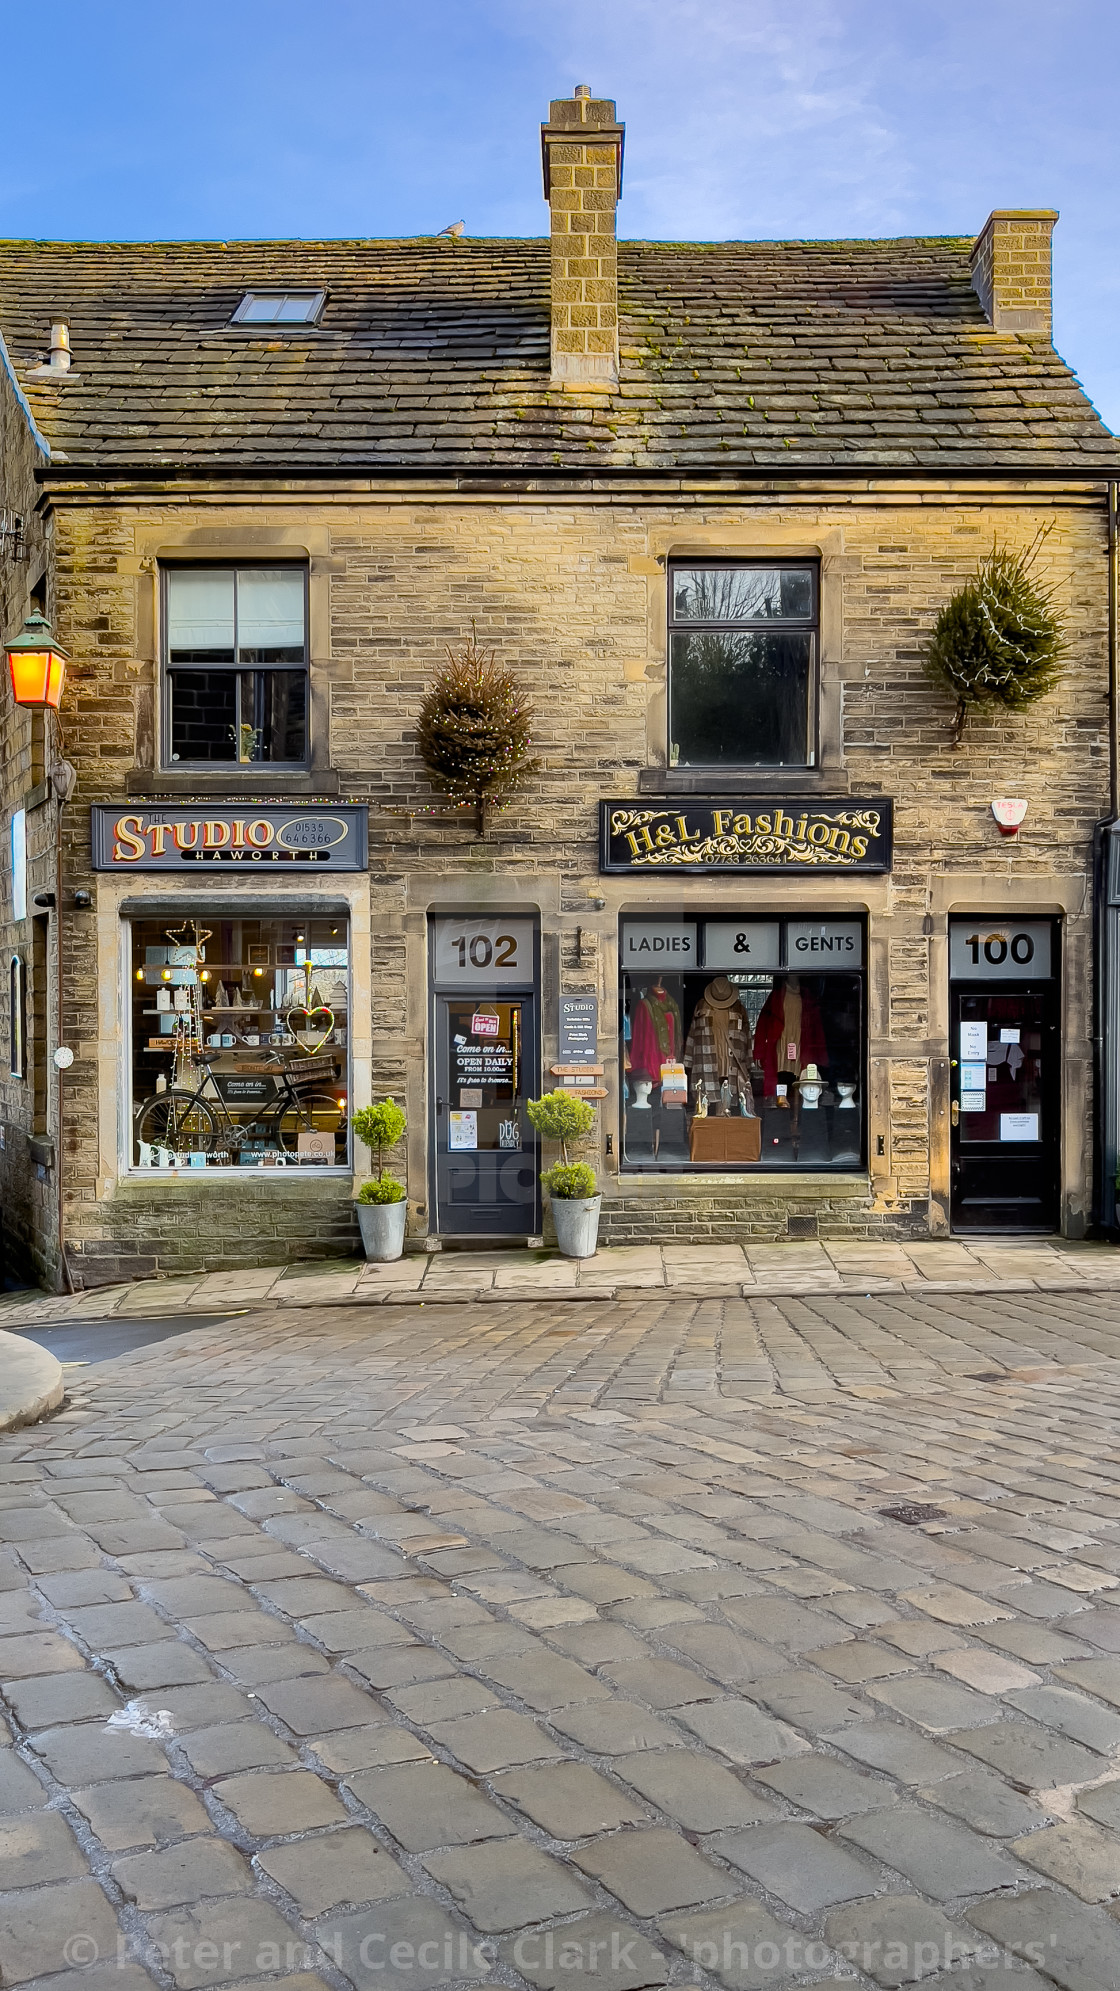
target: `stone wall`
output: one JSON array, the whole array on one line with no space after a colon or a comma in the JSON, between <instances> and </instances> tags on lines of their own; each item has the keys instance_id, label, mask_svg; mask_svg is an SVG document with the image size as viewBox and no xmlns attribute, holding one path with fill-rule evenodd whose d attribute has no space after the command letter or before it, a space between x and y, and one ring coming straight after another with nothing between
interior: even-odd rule
<instances>
[{"instance_id":1,"label":"stone wall","mask_svg":"<svg viewBox=\"0 0 1120 1991\"><path fill-rule=\"evenodd\" d=\"M411 1231L426 1230L425 920L429 907L539 908L545 937L545 1065L557 989L595 988L603 1006L607 1099L600 1117L605 1233L615 1239L666 1235L778 1236L814 1222L821 1236L943 1230L947 1189L947 921L952 910L1064 914L1064 1227L1076 1235L1089 1212L1091 1093L1091 932L1088 878L1092 826L1107 808L1105 521L1101 496L1061 488L873 491L855 484L848 490L660 504L588 491L587 501L439 496L291 493L283 505L207 496L205 523L171 502L58 503L60 634L77 659L68 729L81 760L81 791L65 816L67 887L90 886L87 803L125 798L140 747L150 758L156 695L156 549L310 551L315 676L342 798L370 802L369 961L372 1087L408 1097ZM872 1139L868 1174L815 1188L666 1181L655 1200L602 1149L617 1124L617 1063L610 1035L619 911L638 902L666 910L702 901L710 909L866 912L870 921L868 1092ZM785 793L894 796L895 868L887 878L605 879L598 874L596 811L599 797L635 795L640 778L665 787L665 558L678 553L820 556L822 575L822 750L820 771L788 777ZM995 539L1023 548L1043 522L1052 526L1039 560L1071 629L1071 653L1060 687L1026 715L969 719L961 746L952 746L952 702L925 678L920 652L937 611ZM535 706L539 772L482 844L463 821L448 825L415 755L414 723L425 685L470 626L523 676ZM68 1093L73 1109L67 1221L83 1265L170 1263L161 1212L184 1208L182 1186L147 1187L143 1206L120 1177L96 1062L116 1055L93 917L68 920L70 1030L80 1054ZM283 1237L265 1215L279 1186L207 1204L208 1234L189 1248L216 1265L351 1249L353 1232L298 1197L284 1204ZM990 814L991 799L1010 792L1030 803L1020 838L1004 843Z\"/></svg>"}]
</instances>

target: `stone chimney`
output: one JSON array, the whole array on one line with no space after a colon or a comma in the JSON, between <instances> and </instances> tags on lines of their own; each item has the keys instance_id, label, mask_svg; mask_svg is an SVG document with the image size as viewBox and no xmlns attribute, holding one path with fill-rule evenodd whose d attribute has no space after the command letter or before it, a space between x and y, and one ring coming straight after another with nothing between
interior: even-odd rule
<instances>
[{"instance_id":1,"label":"stone chimney","mask_svg":"<svg viewBox=\"0 0 1120 1991\"><path fill-rule=\"evenodd\" d=\"M992 212L971 250L972 283L995 331L1052 337L1051 236L1059 214L1051 210L997 210Z\"/></svg>"},{"instance_id":2,"label":"stone chimney","mask_svg":"<svg viewBox=\"0 0 1120 1991\"><path fill-rule=\"evenodd\" d=\"M615 209L621 193L624 135L613 100L593 100L588 85L577 86L573 98L551 102L549 122L541 128L545 196L551 211L551 386L572 389L614 389L618 383L618 308Z\"/></svg>"}]
</instances>

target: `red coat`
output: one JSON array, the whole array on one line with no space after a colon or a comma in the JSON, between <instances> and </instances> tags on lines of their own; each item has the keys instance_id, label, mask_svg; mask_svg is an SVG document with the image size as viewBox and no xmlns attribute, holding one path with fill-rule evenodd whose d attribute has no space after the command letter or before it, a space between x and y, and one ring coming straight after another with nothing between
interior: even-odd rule
<instances>
[{"instance_id":1,"label":"red coat","mask_svg":"<svg viewBox=\"0 0 1120 1991\"><path fill-rule=\"evenodd\" d=\"M759 1017L754 1036L754 1058L763 1068L765 1096L772 1097L775 1093L778 1073L786 1068L784 1015L785 985L775 985ZM819 1008L815 998L803 987L801 991L801 1015L799 1045L800 1070L811 1064L827 1068L828 1055Z\"/></svg>"}]
</instances>

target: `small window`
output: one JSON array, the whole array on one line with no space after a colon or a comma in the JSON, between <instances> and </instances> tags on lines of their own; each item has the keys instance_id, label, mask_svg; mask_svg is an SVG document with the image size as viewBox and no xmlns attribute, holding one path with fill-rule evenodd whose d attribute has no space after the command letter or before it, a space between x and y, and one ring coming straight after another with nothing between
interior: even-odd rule
<instances>
[{"instance_id":1,"label":"small window","mask_svg":"<svg viewBox=\"0 0 1120 1991\"><path fill-rule=\"evenodd\" d=\"M779 565L681 562L670 570L669 637L669 766L813 766L816 757L817 569L810 563Z\"/></svg>"},{"instance_id":2,"label":"small window","mask_svg":"<svg viewBox=\"0 0 1120 1991\"><path fill-rule=\"evenodd\" d=\"M309 291L255 291L246 294L234 313L231 323L240 324L288 326L317 324L325 299L325 293L321 290Z\"/></svg>"},{"instance_id":3,"label":"small window","mask_svg":"<svg viewBox=\"0 0 1120 1991\"><path fill-rule=\"evenodd\" d=\"M307 597L305 568L183 567L164 570L165 593L166 753L170 763L305 764L307 759Z\"/></svg>"},{"instance_id":4,"label":"small window","mask_svg":"<svg viewBox=\"0 0 1120 1991\"><path fill-rule=\"evenodd\" d=\"M9 983L9 1013L10 1075L16 1078L24 1079L26 1068L26 983L24 962L20 956L14 954L10 960Z\"/></svg>"}]
</instances>

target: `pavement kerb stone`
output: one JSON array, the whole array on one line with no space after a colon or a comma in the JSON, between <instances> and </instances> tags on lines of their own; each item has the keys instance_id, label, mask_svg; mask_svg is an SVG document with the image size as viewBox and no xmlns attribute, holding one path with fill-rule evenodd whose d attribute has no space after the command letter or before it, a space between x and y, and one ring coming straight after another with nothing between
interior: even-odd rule
<instances>
[{"instance_id":1,"label":"pavement kerb stone","mask_svg":"<svg viewBox=\"0 0 1120 1991\"><path fill-rule=\"evenodd\" d=\"M16 1335L0 1332L0 1432L35 1422L61 1404L64 1392L62 1368L53 1355Z\"/></svg>"}]
</instances>

